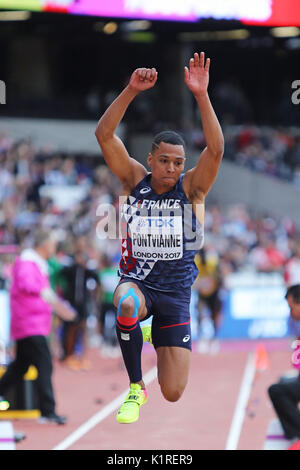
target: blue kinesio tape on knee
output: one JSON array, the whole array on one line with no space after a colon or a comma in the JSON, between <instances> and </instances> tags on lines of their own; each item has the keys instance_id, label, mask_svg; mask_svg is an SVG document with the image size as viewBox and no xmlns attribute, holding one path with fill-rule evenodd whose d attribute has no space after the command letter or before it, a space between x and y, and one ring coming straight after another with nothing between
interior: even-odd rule
<instances>
[{"instance_id":1,"label":"blue kinesio tape on knee","mask_svg":"<svg viewBox=\"0 0 300 470\"><path fill-rule=\"evenodd\" d=\"M130 296L133 298L134 302L134 314L132 315L132 319L133 318L137 317L138 307L139 309L140 302L137 295L136 294L134 288L130 288L127 293L120 298L118 306L118 316L122 316L121 308L121 304L126 298Z\"/></svg>"}]
</instances>

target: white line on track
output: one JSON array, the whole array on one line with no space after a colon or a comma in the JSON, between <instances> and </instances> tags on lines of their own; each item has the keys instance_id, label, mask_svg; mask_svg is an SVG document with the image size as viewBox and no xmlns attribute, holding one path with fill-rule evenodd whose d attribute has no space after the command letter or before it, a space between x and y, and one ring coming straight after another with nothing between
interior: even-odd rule
<instances>
[{"instance_id":1,"label":"white line on track","mask_svg":"<svg viewBox=\"0 0 300 470\"><path fill-rule=\"evenodd\" d=\"M79 427L59 444L51 450L65 450L68 448L81 438L94 427L117 409L123 402L125 398L128 393L128 389L112 401ZM149 384L156 378L157 374L157 368L156 366L150 370L143 378L145 385Z\"/></svg>"},{"instance_id":2,"label":"white line on track","mask_svg":"<svg viewBox=\"0 0 300 470\"><path fill-rule=\"evenodd\" d=\"M247 361L240 389L239 394L234 413L227 441L225 450L236 450L237 448L243 424L246 408L250 395L255 373L255 354L250 353Z\"/></svg>"}]
</instances>

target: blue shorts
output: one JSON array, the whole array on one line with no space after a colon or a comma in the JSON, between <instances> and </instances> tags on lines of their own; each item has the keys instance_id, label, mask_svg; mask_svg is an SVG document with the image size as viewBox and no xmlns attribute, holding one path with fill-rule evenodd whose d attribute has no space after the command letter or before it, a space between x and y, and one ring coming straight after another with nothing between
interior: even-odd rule
<instances>
[{"instance_id":1,"label":"blue shorts","mask_svg":"<svg viewBox=\"0 0 300 470\"><path fill-rule=\"evenodd\" d=\"M122 277L118 285L128 282L136 284L144 296L147 310L147 314L143 321L152 316L152 341L155 349L161 346L173 346L182 347L191 350L192 348L190 320L190 307L191 289L186 289L181 292L164 292L147 287L140 281L130 278Z\"/></svg>"}]
</instances>

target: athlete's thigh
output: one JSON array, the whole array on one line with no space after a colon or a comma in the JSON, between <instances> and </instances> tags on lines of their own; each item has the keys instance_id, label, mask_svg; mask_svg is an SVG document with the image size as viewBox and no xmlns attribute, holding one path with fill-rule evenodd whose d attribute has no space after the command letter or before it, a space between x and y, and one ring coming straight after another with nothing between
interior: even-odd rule
<instances>
[{"instance_id":1,"label":"athlete's thigh","mask_svg":"<svg viewBox=\"0 0 300 470\"><path fill-rule=\"evenodd\" d=\"M160 292L158 291L152 307L153 311L152 332L152 341L156 350L160 347L175 347L192 350L191 339L190 312L190 293L185 294Z\"/></svg>"},{"instance_id":2,"label":"athlete's thigh","mask_svg":"<svg viewBox=\"0 0 300 470\"><path fill-rule=\"evenodd\" d=\"M125 282L120 282L116 289L114 293L113 302L116 308L118 308L121 299L128 294L130 294L130 289L134 289L134 293L137 297L139 301L138 314L139 320L142 320L147 314L147 309L145 296L142 291L136 283L127 281Z\"/></svg>"},{"instance_id":3,"label":"athlete's thigh","mask_svg":"<svg viewBox=\"0 0 300 470\"><path fill-rule=\"evenodd\" d=\"M164 346L156 348L157 357L158 379L161 387L166 388L171 391L174 390L178 390L182 393L188 381L190 366L191 351L187 348L170 346Z\"/></svg>"}]
</instances>

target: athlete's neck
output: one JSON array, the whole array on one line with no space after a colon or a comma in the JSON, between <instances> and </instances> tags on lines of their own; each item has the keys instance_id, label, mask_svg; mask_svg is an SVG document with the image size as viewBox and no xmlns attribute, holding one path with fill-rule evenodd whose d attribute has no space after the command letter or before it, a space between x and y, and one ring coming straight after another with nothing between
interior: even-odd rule
<instances>
[{"instance_id":1,"label":"athlete's neck","mask_svg":"<svg viewBox=\"0 0 300 470\"><path fill-rule=\"evenodd\" d=\"M159 195L169 191L176 185L176 182L171 180L167 182L164 184L152 178L154 177L152 175L151 180L151 185L154 191Z\"/></svg>"}]
</instances>

